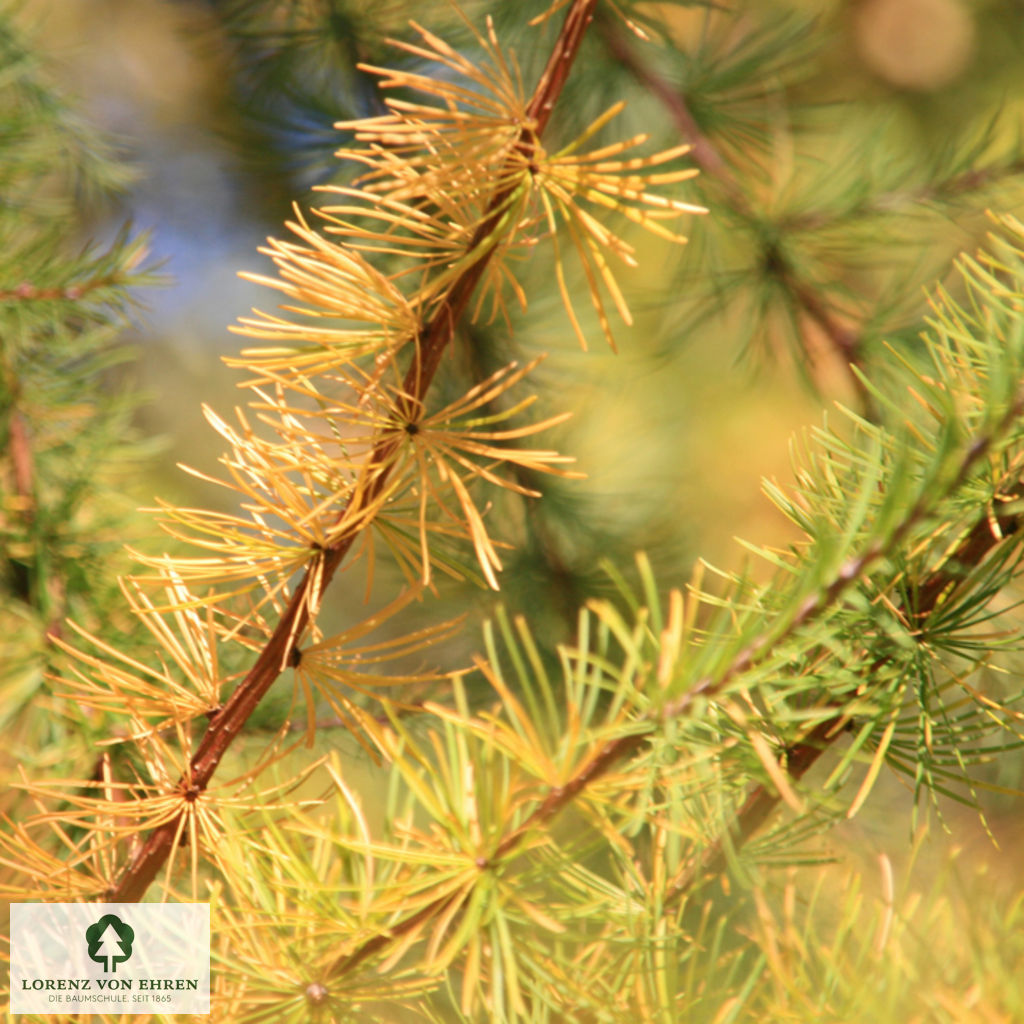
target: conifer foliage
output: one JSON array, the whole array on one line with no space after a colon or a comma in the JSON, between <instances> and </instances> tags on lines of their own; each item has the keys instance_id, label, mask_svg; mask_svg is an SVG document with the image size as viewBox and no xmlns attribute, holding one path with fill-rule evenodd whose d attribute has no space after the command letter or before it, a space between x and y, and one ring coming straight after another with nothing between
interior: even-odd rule
<instances>
[{"instance_id":1,"label":"conifer foliage","mask_svg":"<svg viewBox=\"0 0 1024 1024\"><path fill-rule=\"evenodd\" d=\"M109 724L52 699L45 676L56 664L55 642L64 634L68 615L93 628L104 622L109 640L132 650L135 623L118 611L116 575L130 564L121 551L125 539L141 527L122 491L145 453L131 429L132 398L114 387L116 367L130 355L119 336L132 305L132 289L147 282L144 239L125 232L106 246L82 246L83 213L93 212L128 183L129 175L106 141L73 114L8 14L0 16L2 140L0 144L0 601L0 727L5 735L0 770L6 782L21 768L37 765L53 769L89 750ZM3 785L0 808L9 811L17 796Z\"/></svg>"},{"instance_id":2,"label":"conifer foliage","mask_svg":"<svg viewBox=\"0 0 1024 1024\"><path fill-rule=\"evenodd\" d=\"M225 450L214 483L232 493L234 512L160 504L153 516L171 537L169 554L140 554L120 585L128 615L147 636L145 651L76 616L51 639L64 655L51 684L56 696L103 721L101 772L22 772L18 808L0 837L8 900L205 900L213 905L216 1021L618 1021L855 1018L872 1010L856 978L867 956L886 963L878 984L896 987L915 908L887 887L880 922L845 900L850 929L832 937L813 897L771 894L772 869L820 856L814 837L862 808L884 767L904 776L920 800L978 802L982 764L1020 742L1018 694L990 680L1021 645L1012 596L1020 559L1020 480L1024 450L1024 222L996 214L984 252L958 259L955 286L934 289L919 346L876 355L869 326L814 278L808 253L770 236L767 214L729 168L728 129L715 144L672 88L635 54L656 28L642 4L558 0L537 19L547 58L528 87L497 21L460 16L467 47L456 49L428 25L415 24L394 65L360 64L380 86L380 110L338 124L349 140L337 155L356 175L327 185L264 249L277 274L248 276L278 294L279 310L256 310L235 327L250 345L233 358L249 400L231 417L206 409ZM788 309L797 350L816 330L844 356L856 405L795 444L794 483L768 492L803 538L785 551L759 550L760 570L717 578L700 562L686 585L658 580L643 555L630 582L612 567L614 597L587 602L554 655L535 640L528 620L500 614L468 645L459 620L401 628L413 604L428 606L453 577L500 589L507 541L492 510L502 494L542 503L540 480L573 484L573 461L543 441L568 413L532 416L534 359L519 359L481 375L458 394L440 386L467 324L511 323L531 299L527 255L548 251L567 330L582 345L611 344L632 315L618 269L638 263L645 234L676 245L717 217L761 238L765 315L776 301ZM585 124L557 123L583 50L594 34L667 109L679 139L659 149L642 134L614 135L621 101ZM81 303L87 291L124 286L139 254L122 245L58 282L27 277L0 298ZM335 627L327 598L338 587L368 594L387 560L405 583L358 622ZM236 756L270 692L293 694L279 732L254 759ZM991 1019L1009 1019L1021 983L990 990L997 966L976 981ZM764 68L803 36L786 24L743 56ZM387 781L386 807L372 807L353 778L371 758ZM325 714L353 737L350 746L309 757ZM6 427L16 454L22 414L12 399ZM708 248L695 245L711 280L720 270ZM12 362L10 380L32 379Z\"/></svg>"}]
</instances>

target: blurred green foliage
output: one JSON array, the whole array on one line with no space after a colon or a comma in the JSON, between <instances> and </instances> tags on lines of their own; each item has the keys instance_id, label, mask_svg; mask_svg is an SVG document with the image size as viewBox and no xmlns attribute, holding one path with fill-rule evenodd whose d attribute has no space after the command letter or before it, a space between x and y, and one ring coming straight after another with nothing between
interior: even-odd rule
<instances>
[{"instance_id":1,"label":"blurred green foliage","mask_svg":"<svg viewBox=\"0 0 1024 1024\"><path fill-rule=\"evenodd\" d=\"M69 616L86 628L105 628L109 637L131 648L136 625L120 611L116 575L130 564L123 547L149 530L135 511L134 477L156 446L142 439L131 422L140 399L116 380L133 355L122 334L137 307L137 290L154 281L146 265L146 240L126 228L102 244L87 240L84 225L102 209L110 217L115 197L128 187L132 174L106 139L72 110L36 52L5 14L0 20L0 370L0 714L5 740L0 770L9 782L18 766L70 764L104 732L104 723L54 699L46 676L61 659L53 643L67 634ZM16 796L4 785L0 804L9 809Z\"/></svg>"}]
</instances>

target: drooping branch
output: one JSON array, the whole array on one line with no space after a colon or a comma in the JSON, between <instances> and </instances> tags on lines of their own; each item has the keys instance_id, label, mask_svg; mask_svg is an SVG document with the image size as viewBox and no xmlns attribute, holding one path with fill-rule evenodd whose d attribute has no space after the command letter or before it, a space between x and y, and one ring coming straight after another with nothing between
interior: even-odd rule
<instances>
[{"instance_id":1,"label":"drooping branch","mask_svg":"<svg viewBox=\"0 0 1024 1024\"><path fill-rule=\"evenodd\" d=\"M351 533L318 553L317 563L306 570L278 624L247 675L211 721L192 760L188 785L198 791L206 789L226 750L243 729L251 714L287 665L294 649L307 629L314 587L319 594L328 586L356 538ZM481 255L461 274L420 335L416 352L405 377L404 392L415 402L424 399L444 353L485 270L493 249L482 247L499 222L512 187L493 194L470 245L469 252L481 247ZM597 0L574 0L526 112L528 124L521 129L519 148L529 151L547 124L592 17ZM181 813L153 831L107 896L113 902L139 901L170 855L179 833ZM384 466L362 499L371 505L387 484L387 458L395 441L384 438L375 447L371 461Z\"/></svg>"}]
</instances>

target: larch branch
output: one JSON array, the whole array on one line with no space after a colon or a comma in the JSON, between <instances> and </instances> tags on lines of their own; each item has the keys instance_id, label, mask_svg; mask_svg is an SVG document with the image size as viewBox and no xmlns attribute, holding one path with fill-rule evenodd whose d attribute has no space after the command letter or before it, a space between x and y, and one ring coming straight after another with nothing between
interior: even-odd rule
<instances>
[{"instance_id":1,"label":"larch branch","mask_svg":"<svg viewBox=\"0 0 1024 1024\"><path fill-rule=\"evenodd\" d=\"M288 662L292 648L304 634L309 623L311 594L315 582L321 592L326 589L351 547L355 536L350 534L320 554L321 564L306 571L273 633L252 668L211 721L192 760L189 784L205 790L224 754ZM413 401L423 400L445 351L494 250L486 248L455 282L448 295L421 334L414 357L405 377L404 389ZM529 123L522 131L520 147L530 147L546 126L566 80L596 5L596 0L574 0L527 110ZM141 899L170 854L179 829L179 815L153 831L107 896L112 902L134 902ZM485 242L503 215L503 207L512 191L511 187L494 195L470 245L471 252ZM363 500L372 504L387 482L387 467L377 477ZM386 467L393 440L383 439L376 444L373 459Z\"/></svg>"}]
</instances>

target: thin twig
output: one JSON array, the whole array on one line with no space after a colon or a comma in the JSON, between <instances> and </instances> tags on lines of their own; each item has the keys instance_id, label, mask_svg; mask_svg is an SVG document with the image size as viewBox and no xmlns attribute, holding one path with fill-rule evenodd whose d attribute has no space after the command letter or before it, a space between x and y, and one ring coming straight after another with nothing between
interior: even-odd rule
<instances>
[{"instance_id":1,"label":"thin twig","mask_svg":"<svg viewBox=\"0 0 1024 1024\"><path fill-rule=\"evenodd\" d=\"M882 193L848 208L837 216L826 217L816 212L799 213L786 220L788 227L801 230L813 230L828 226L832 227L867 217L894 213L906 207L920 205L935 201L949 201L958 196L979 191L998 184L1005 179L1024 174L1024 160L1013 160L1002 166L975 168L940 181L930 183L914 188L898 189Z\"/></svg>"},{"instance_id":2,"label":"thin twig","mask_svg":"<svg viewBox=\"0 0 1024 1024\"><path fill-rule=\"evenodd\" d=\"M111 274L79 282L75 284L62 286L40 287L29 281L24 281L12 288L0 289L0 302L63 301L77 302L93 291L106 287L113 287L123 282L119 274Z\"/></svg>"}]
</instances>

